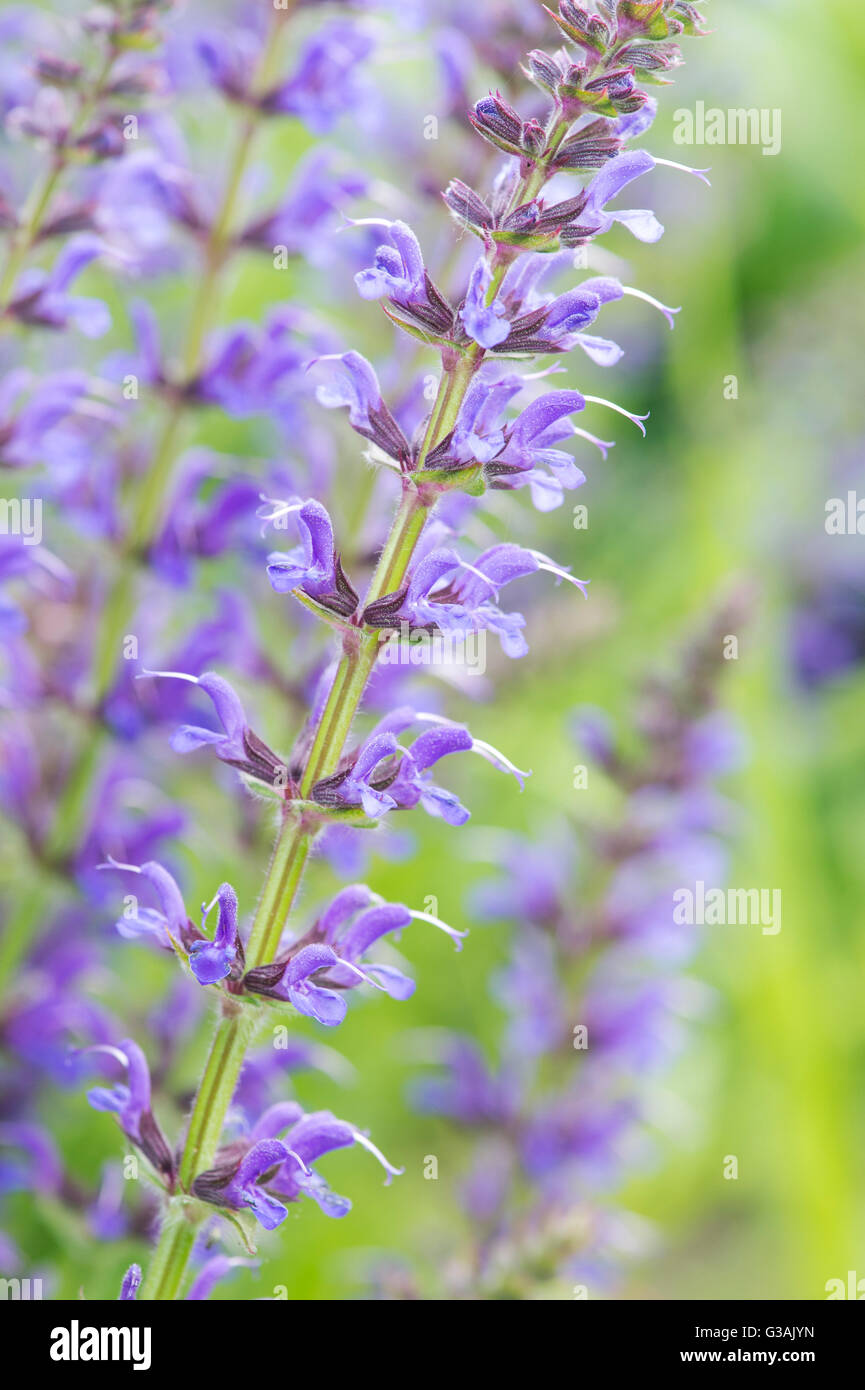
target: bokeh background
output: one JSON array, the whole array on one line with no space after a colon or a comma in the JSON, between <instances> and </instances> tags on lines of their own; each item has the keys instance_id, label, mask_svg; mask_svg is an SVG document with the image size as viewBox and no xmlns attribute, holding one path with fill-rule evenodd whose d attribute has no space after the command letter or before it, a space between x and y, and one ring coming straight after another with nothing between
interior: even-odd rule
<instances>
[{"instance_id":1,"label":"bokeh background","mask_svg":"<svg viewBox=\"0 0 865 1390\"><path fill-rule=\"evenodd\" d=\"M724 676L723 701L742 724L749 757L723 789L740 810L731 883L781 888L784 930L772 937L742 926L711 931L691 973L709 987L711 1006L690 1026L686 1047L653 1096L652 1153L616 1200L640 1220L615 1296L638 1298L822 1299L827 1280L864 1268L865 916L865 537L826 535L826 500L862 489L863 182L858 175L865 18L856 0L716 0L706 9L714 34L688 48L674 88L660 88L661 111L648 145L656 154L711 169L711 189L666 169L651 176L651 202L667 231L657 246L641 246L619 227L605 244L628 264L630 281L682 310L673 333L628 301L603 326L628 349L614 386L583 357L559 381L653 412L647 440L620 428L609 461L586 460L589 529L574 530L570 508L529 520L525 499L495 498L489 524L502 537L526 538L591 581L591 602L537 584L520 586L532 654L521 663L491 662L495 698L479 701L472 690L448 694L448 711L534 773L522 796L482 766L454 766L448 782L473 809L465 833L416 815L407 829L416 852L374 854L367 878L381 894L419 906L432 895L443 918L472 932L460 957L432 931L403 944L419 983L409 1003L364 999L330 1042L351 1062L352 1076L298 1075L299 1099L362 1123L406 1174L386 1190L376 1168L345 1152L328 1159L328 1178L355 1203L347 1221L329 1222L305 1204L294 1209L268 1253L266 1280L242 1271L220 1297L269 1296L271 1282L298 1299L358 1297L368 1286L369 1270L404 1260L425 1287L467 1234L456 1196L469 1144L447 1121L418 1115L407 1098L423 1029L453 1027L493 1045L503 1020L487 986L512 928L470 920L470 889L486 875L481 826L541 834L558 819L579 829L614 808L601 775L575 791L571 711L589 702L624 720L645 673L668 670L682 641L727 593L747 589L749 617ZM440 188L478 149L457 123L443 119L438 141L423 141L423 117L437 111L437 83L421 17L409 36L382 10L377 19L391 33L372 69L418 182L395 181L380 121L343 122L329 138L351 162L380 179L389 215L409 215L439 268L448 254L448 218L418 187ZM213 796L213 767L184 762L166 788L190 813L180 857L193 903L227 876L250 905L266 859L267 827L242 837L236 799ZM54 1296L113 1298L123 1269L144 1250L133 1238L100 1249L50 1200L22 1194L13 1201L8 1227L34 1269L50 1271ZM281 293L303 303L324 296L344 338L374 360L392 353L392 334L376 309L357 300L346 263L283 271ZM691 148L673 143L674 111L696 104L781 110L784 142L775 158L750 145ZM84 1183L119 1150L115 1131L76 1091L51 1090L43 1104L72 1171ZM111 966L92 986L121 1018L164 995L173 967L138 946L110 946ZM342 450L332 491L339 526L354 526L371 487L353 436L329 416ZM223 317L261 319L274 298L273 271L249 256L232 269ZM215 159L225 146L225 110L191 96L181 113L196 160ZM196 443L253 459L271 447L252 424L219 417L200 419ZM274 190L310 137L282 126L262 141L261 175ZM261 578L259 590L273 652L288 650L295 616ZM183 319L185 284L169 275L149 293L169 330ZM275 742L287 743L298 716L248 694ZM330 865L316 861L305 889L301 913L335 885ZM193 1086L207 1025L186 1049L177 1094ZM22 889L12 836L3 863L12 893ZM96 268L87 283L111 302L113 286ZM539 19L525 3L527 42L539 41ZM129 343L122 306L116 305L116 347ZM723 1179L724 1156L738 1157L739 1179ZM424 1179L425 1156L438 1157L439 1180ZM221 560L216 582L232 583L231 561ZM470 88L479 97L490 81L478 71ZM168 730L152 733L155 758Z\"/></svg>"}]
</instances>

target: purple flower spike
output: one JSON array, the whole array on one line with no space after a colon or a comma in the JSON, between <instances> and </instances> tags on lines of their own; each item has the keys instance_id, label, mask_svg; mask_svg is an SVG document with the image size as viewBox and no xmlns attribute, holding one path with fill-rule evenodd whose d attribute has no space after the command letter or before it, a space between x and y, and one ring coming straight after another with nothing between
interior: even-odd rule
<instances>
[{"instance_id":1,"label":"purple flower spike","mask_svg":"<svg viewBox=\"0 0 865 1390\"><path fill-rule=\"evenodd\" d=\"M136 1299L138 1290L142 1280L142 1272L140 1266L133 1263L127 1270L123 1278L120 1292L118 1296L118 1301L132 1301Z\"/></svg>"},{"instance_id":2,"label":"purple flower spike","mask_svg":"<svg viewBox=\"0 0 865 1390\"><path fill-rule=\"evenodd\" d=\"M213 941L197 940L190 945L189 960L191 971L201 985L215 984L229 975L238 952L237 914L238 908L237 897L232 886L224 882L211 903L203 909L203 926L207 916L217 902L219 906L217 929Z\"/></svg>"}]
</instances>

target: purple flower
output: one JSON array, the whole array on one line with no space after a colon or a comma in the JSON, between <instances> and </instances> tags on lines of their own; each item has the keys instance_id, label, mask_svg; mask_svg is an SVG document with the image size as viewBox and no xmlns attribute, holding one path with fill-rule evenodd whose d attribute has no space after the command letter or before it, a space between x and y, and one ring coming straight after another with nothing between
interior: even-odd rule
<instances>
[{"instance_id":1,"label":"purple flower","mask_svg":"<svg viewBox=\"0 0 865 1390\"><path fill-rule=\"evenodd\" d=\"M365 885L357 884L345 888L334 898L305 937L292 944L284 960L252 970L243 977L246 989L289 1002L300 1012L327 1026L338 1026L347 1013L346 993L364 981L400 1000L406 1000L414 993L415 982L394 967L366 959L367 952L386 935L398 934L415 919L428 922L445 932L459 949L465 933L458 932L434 916L379 899Z\"/></svg>"},{"instance_id":2,"label":"purple flower","mask_svg":"<svg viewBox=\"0 0 865 1390\"><path fill-rule=\"evenodd\" d=\"M49 1195L59 1195L63 1180L63 1167L53 1139L42 1127L32 1123L19 1121L0 1122L0 1148L16 1150L26 1157L24 1162L0 1158L0 1194L27 1189Z\"/></svg>"},{"instance_id":3,"label":"purple flower","mask_svg":"<svg viewBox=\"0 0 865 1390\"><path fill-rule=\"evenodd\" d=\"M644 242L655 242L663 235L663 228L651 211L636 210L605 212L606 204L619 195L629 183L655 167L656 160L644 150L625 151L606 163L593 178L586 189L587 201L580 219L597 228L598 235L608 231L615 221L627 227L635 237Z\"/></svg>"},{"instance_id":4,"label":"purple flower","mask_svg":"<svg viewBox=\"0 0 865 1390\"><path fill-rule=\"evenodd\" d=\"M352 1126L335 1118L329 1111L309 1113L290 1127L285 1135L285 1145L290 1157L277 1174L273 1189L287 1201L296 1200L302 1195L312 1198L325 1215L336 1218L345 1216L351 1208L351 1202L346 1198L334 1194L324 1179L310 1167L313 1162L328 1152L354 1144L359 1144L374 1155L386 1171L386 1183L403 1171L390 1164L366 1136Z\"/></svg>"},{"instance_id":5,"label":"purple flower","mask_svg":"<svg viewBox=\"0 0 865 1390\"><path fill-rule=\"evenodd\" d=\"M136 1299L138 1290L142 1280L142 1272L140 1266L133 1263L124 1274L119 1295L117 1301L132 1301Z\"/></svg>"},{"instance_id":6,"label":"purple flower","mask_svg":"<svg viewBox=\"0 0 865 1390\"><path fill-rule=\"evenodd\" d=\"M87 395L89 383L85 374L77 371L54 372L35 380L23 368L8 372L0 385L0 462L9 467L27 467L41 462L46 435L75 413Z\"/></svg>"},{"instance_id":7,"label":"purple flower","mask_svg":"<svg viewBox=\"0 0 865 1390\"><path fill-rule=\"evenodd\" d=\"M224 1255L215 1255L206 1262L195 1278L186 1296L186 1301L202 1301L208 1299L215 1286L238 1268L257 1268L257 1261L241 1257L231 1257Z\"/></svg>"},{"instance_id":8,"label":"purple flower","mask_svg":"<svg viewBox=\"0 0 865 1390\"><path fill-rule=\"evenodd\" d=\"M278 417L289 410L292 397L300 387L308 352L301 333L298 311L292 305L273 312L263 327L241 324L232 326L216 339L194 386L196 399L219 406L233 417L243 419L255 414L273 414Z\"/></svg>"},{"instance_id":9,"label":"purple flower","mask_svg":"<svg viewBox=\"0 0 865 1390\"><path fill-rule=\"evenodd\" d=\"M287 554L275 552L268 557L268 575L275 592L288 593L297 587L313 598L332 593L336 587L336 560L332 522L324 506L315 500L288 504L283 515L294 515L301 532L302 546Z\"/></svg>"},{"instance_id":10,"label":"purple flower","mask_svg":"<svg viewBox=\"0 0 865 1390\"><path fill-rule=\"evenodd\" d=\"M348 407L350 424L356 431L376 444L397 461L404 463L411 457L411 449L407 439L383 400L377 376L369 362L357 352L352 351L342 354L329 354L314 360L309 366L327 366L331 373L329 382L317 386L316 395L318 402L327 408Z\"/></svg>"},{"instance_id":11,"label":"purple flower","mask_svg":"<svg viewBox=\"0 0 865 1390\"><path fill-rule=\"evenodd\" d=\"M326 150L313 150L298 166L287 194L277 208L249 225L242 234L243 244L257 247L272 254L276 247L285 247L292 254L302 255L314 263L326 260L331 254L332 238L327 234L335 214L366 191L366 179L358 172L334 172L332 154Z\"/></svg>"},{"instance_id":12,"label":"purple flower","mask_svg":"<svg viewBox=\"0 0 865 1390\"><path fill-rule=\"evenodd\" d=\"M134 939L143 936L153 937L164 949L173 950L171 937L180 942L187 935L188 917L180 888L174 879L163 866L153 861L146 862L140 866L119 862L110 858L108 863L99 867L140 875L154 887L161 904L161 910L139 907L136 899L134 912L119 919L116 924L117 932L126 939Z\"/></svg>"},{"instance_id":13,"label":"purple flower","mask_svg":"<svg viewBox=\"0 0 865 1390\"><path fill-rule=\"evenodd\" d=\"M87 1098L93 1109L116 1114L122 1131L137 1145L156 1168L172 1182L174 1167L173 1157L151 1109L151 1087L149 1071L144 1054L133 1040L125 1039L116 1047L101 1044L85 1049L84 1056L119 1065L125 1072L127 1082L116 1084L112 1087L97 1087L89 1090Z\"/></svg>"},{"instance_id":14,"label":"purple flower","mask_svg":"<svg viewBox=\"0 0 865 1390\"><path fill-rule=\"evenodd\" d=\"M107 332L111 324L111 316L105 304L99 300L74 296L68 293L69 286L88 264L104 251L103 244L93 237L76 237L65 245L50 271L33 268L24 271L16 283L8 312L24 324L60 330L72 325L87 337L96 338Z\"/></svg>"},{"instance_id":15,"label":"purple flower","mask_svg":"<svg viewBox=\"0 0 865 1390\"><path fill-rule=\"evenodd\" d=\"M446 720L439 721L443 727L423 734L407 749L399 744L395 732L407 729L418 717L436 722L435 716L417 716L413 710L399 710L382 722L356 751L348 768L315 784L312 797L323 804L356 806L373 820L398 807L410 808L420 804L429 815L443 818L451 825L462 825L470 814L454 796L435 785L429 778L429 769L444 756L463 751L480 752L501 768L520 775L503 757L471 737L467 730Z\"/></svg>"},{"instance_id":16,"label":"purple flower","mask_svg":"<svg viewBox=\"0 0 865 1390\"><path fill-rule=\"evenodd\" d=\"M585 596L585 581L578 580L539 552L525 549L511 543L503 543L485 551L473 564L463 561L454 551L441 550L432 551L420 561L413 571L404 603L398 615L416 627L432 626L459 635L487 629L496 633L506 654L513 658L524 656L529 649L522 635L525 619L520 613L505 613L494 602L502 586L516 579L544 569L578 587Z\"/></svg>"},{"instance_id":17,"label":"purple flower","mask_svg":"<svg viewBox=\"0 0 865 1390\"><path fill-rule=\"evenodd\" d=\"M498 297L488 304L488 294L492 281L492 273L487 257L481 256L476 262L471 273L465 300L459 314L467 334L484 348L491 349L496 347L509 336L511 326L508 320L506 307Z\"/></svg>"},{"instance_id":18,"label":"purple flower","mask_svg":"<svg viewBox=\"0 0 865 1390\"><path fill-rule=\"evenodd\" d=\"M292 77L268 93L262 102L263 109L272 113L298 116L315 134L326 134L342 115L353 112L359 105L368 106L368 99L359 79L361 65L373 49L372 37L359 27L341 20L325 26L307 42L301 50L298 67Z\"/></svg>"},{"instance_id":19,"label":"purple flower","mask_svg":"<svg viewBox=\"0 0 865 1390\"><path fill-rule=\"evenodd\" d=\"M251 1209L264 1229L273 1229L285 1219L287 1212L284 1202L297 1200L301 1195L312 1197L327 1216L342 1217L352 1208L350 1201L333 1193L323 1178L310 1167L314 1161L334 1149L359 1144L373 1154L386 1170L386 1182L403 1170L393 1167L364 1134L325 1111L304 1115L299 1106L290 1102L275 1105L261 1117L251 1136L254 1142L241 1159L228 1162L198 1177L193 1186L194 1193L204 1200L236 1209ZM274 1136L287 1129L283 1142Z\"/></svg>"},{"instance_id":20,"label":"purple flower","mask_svg":"<svg viewBox=\"0 0 865 1390\"><path fill-rule=\"evenodd\" d=\"M262 1176L278 1167L288 1156L288 1149L276 1139L258 1141L247 1153L222 1192L225 1204L239 1209L250 1208L263 1229L272 1230L282 1222L287 1214L285 1206L267 1193L259 1183Z\"/></svg>"},{"instance_id":21,"label":"purple flower","mask_svg":"<svg viewBox=\"0 0 865 1390\"><path fill-rule=\"evenodd\" d=\"M232 965L238 953L239 941L237 926L237 897L230 884L223 882L211 904L203 909L202 922L204 928L207 916L217 902L219 907L217 928L213 940L197 940L191 943L189 950L189 961L192 972L201 985L216 984L231 973Z\"/></svg>"},{"instance_id":22,"label":"purple flower","mask_svg":"<svg viewBox=\"0 0 865 1390\"><path fill-rule=\"evenodd\" d=\"M171 737L171 746L176 753L184 754L203 746L212 746L218 758L229 763L246 763L249 757L246 737L249 727L238 695L227 681L213 672L207 672L198 678L183 672L160 671L143 671L141 677L182 680L198 686L210 697L222 728L221 732L197 726L183 725Z\"/></svg>"},{"instance_id":23,"label":"purple flower","mask_svg":"<svg viewBox=\"0 0 865 1390\"><path fill-rule=\"evenodd\" d=\"M400 221L373 223L385 227L390 243L378 246L372 267L359 272L354 279L362 299L371 300L386 297L406 307L416 305L425 306L427 302L426 280L427 276L420 245L416 236L406 224Z\"/></svg>"},{"instance_id":24,"label":"purple flower","mask_svg":"<svg viewBox=\"0 0 865 1390\"><path fill-rule=\"evenodd\" d=\"M471 1039L455 1036L447 1042L442 1054L435 1059L446 1068L446 1075L426 1079L414 1088L415 1098L419 1108L424 1112L446 1114L465 1125L506 1125L514 1115L519 1099L515 1078L493 1073L476 1043Z\"/></svg>"}]
</instances>

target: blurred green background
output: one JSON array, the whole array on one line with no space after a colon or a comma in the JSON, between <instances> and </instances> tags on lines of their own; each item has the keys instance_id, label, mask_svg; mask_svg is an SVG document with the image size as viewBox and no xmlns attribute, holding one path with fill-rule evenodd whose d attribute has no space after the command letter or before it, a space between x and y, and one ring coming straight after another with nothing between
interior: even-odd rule
<instances>
[{"instance_id":1,"label":"blurred green background","mask_svg":"<svg viewBox=\"0 0 865 1390\"><path fill-rule=\"evenodd\" d=\"M716 0L706 9L714 34L688 48L674 88L660 88L661 113L646 146L658 155L711 169L712 190L666 169L653 174L634 201L652 204L667 229L658 246L642 246L619 227L606 243L630 264L630 282L683 309L673 333L632 301L612 308L602 328L629 348L615 381L583 358L557 380L653 413L646 442L622 422L609 462L584 457L589 530L574 531L570 507L528 523L536 544L592 582L588 605L556 590L513 593L529 618L530 658L494 667L498 693L488 705L450 696L449 711L534 773L522 797L481 764L449 768L448 784L472 807L473 824L536 831L557 818L582 822L608 803L600 777L575 792L568 715L576 704L593 703L624 719L643 673L669 667L681 639L734 584L749 583L753 613L726 675L724 701L741 719L750 745L748 767L724 789L744 812L731 882L782 888L785 926L774 938L736 927L711 937L693 972L716 992L709 1017L693 1025L688 1046L658 1095L657 1155L651 1173L632 1179L622 1203L656 1228L650 1253L632 1262L621 1293L636 1298L820 1299L827 1280L865 1269L862 1085L865 1081L865 729L862 667L808 695L796 683L789 659L792 613L806 575L841 561L865 569L864 538L825 536L825 502L855 486L863 434L860 351L865 302L862 245L865 194L856 159L864 127L858 107L865 63L865 12L855 0L826 0L819 6L778 0ZM469 1146L445 1121L417 1116L406 1099L415 1029L450 1026L495 1044L503 1018L487 991L488 974L506 955L507 928L468 921L465 894L485 869L471 858L475 839L418 815L411 821L418 854L404 863L376 857L368 879L380 893L419 908L430 894L444 919L473 930L459 958L438 934L418 927L402 943L419 985L408 1003L358 998L338 1036L326 1036L357 1068L348 1088L312 1072L297 1077L299 1098L362 1124L405 1175L385 1190L376 1165L349 1151L331 1155L321 1169L355 1204L347 1221L328 1221L307 1203L295 1207L269 1248L262 1278L241 1273L218 1297L270 1296L272 1284L303 1300L361 1294L370 1264L396 1254L409 1260L425 1287L464 1231L454 1196ZM143 1253L133 1241L82 1253L80 1231L29 1197L20 1203L13 1230L36 1267L59 1258L59 1296L111 1297L128 1260ZM187 846L192 901L229 875L248 906L260 881L267 844L226 868L234 810L217 806L202 770L175 785L197 824ZM751 144L694 148L673 143L675 110L708 106L781 110L783 149L773 158ZM51 1102L64 1151L82 1179L119 1150L113 1131L76 1094ZM171 966L127 945L117 1011L165 989ZM270 274L249 263L231 284L225 316L260 317L273 290ZM347 294L341 314L345 335L372 359L391 342L375 311ZM529 510L524 497L493 506L500 534L518 539ZM306 884L301 914L334 887L328 865L318 862ZM273 181L295 152L285 134L271 136ZM230 438L219 424L218 448L247 448L246 427ZM443 172L459 174L447 140L434 155ZM269 618L276 643L289 611L274 602ZM723 1180L724 1156L738 1156L739 1180ZM424 1180L424 1157L438 1156L439 1180ZM401 82L425 81L421 58ZM343 492L346 518L358 500L348 484ZM446 218L433 207L427 223L443 232ZM194 1084L197 1056L189 1054L184 1082ZM280 713L271 710L267 728L278 740ZM285 294L304 295L289 270ZM349 467L357 447L345 431ZM214 129L201 117L201 140Z\"/></svg>"}]
</instances>

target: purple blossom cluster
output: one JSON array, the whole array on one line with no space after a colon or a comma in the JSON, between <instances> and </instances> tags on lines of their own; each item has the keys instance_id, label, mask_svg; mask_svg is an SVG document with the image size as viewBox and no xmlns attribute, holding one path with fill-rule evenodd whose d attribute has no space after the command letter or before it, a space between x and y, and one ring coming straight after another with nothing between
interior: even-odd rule
<instances>
[{"instance_id":1,"label":"purple blossom cluster","mask_svg":"<svg viewBox=\"0 0 865 1390\"><path fill-rule=\"evenodd\" d=\"M352 882L296 928L293 910L306 863L320 847L352 878L357 837L416 807L458 828L470 812L439 778L443 759L471 752L522 786L527 775L498 750L376 667L382 639L396 633L495 634L509 658L526 655L525 616L501 605L504 586L540 572L586 593L586 582L530 544L472 548L463 531L480 496L526 488L541 514L586 480L564 442L612 446L573 420L598 404L643 427L646 416L578 390L546 389L546 378L575 347L604 368L616 365L622 349L592 331L607 306L630 294L672 319L675 311L610 276L580 274L594 242L618 223L647 243L663 232L650 210L611 207L632 183L667 162L630 145L650 129L656 105L641 86L680 61L677 37L701 32L699 14L682 0L596 0L596 13L560 0L557 52L532 51L524 69L537 94L526 119L498 90L476 102L469 120L498 163L484 192L455 179L443 194L457 240L476 247L454 293L409 224L378 205L376 183L343 159L333 131L374 104L375 27L365 6L346 6L323 20L310 8L238 6L232 25L217 28L158 0L114 1L72 21L64 54L48 15L7 21L16 61L1 93L10 157L0 171L0 220L6 251L0 272L0 464L22 494L39 489L38 523L4 538L0 558L1 807L13 826L24 871L5 917L0 962L2 1036L14 1063L3 1093L4 1188L25 1182L81 1210L99 1238L160 1228L146 1271L130 1268L120 1298L201 1298L239 1263L195 1236L216 1223L221 1238L281 1224L289 1203L309 1196L328 1217L350 1210L313 1165L335 1148L366 1147L391 1177L396 1171L360 1127L285 1099L286 1070L334 1065L329 1051L298 1036L287 1058L256 1051L267 1027L287 1018L337 1028L356 989L408 1000L415 982L387 957L388 940L423 920L461 942L464 932ZM276 820L276 840L254 911L230 881L210 883L198 925L187 912L181 847L193 830L176 764L152 749L151 730L167 725L172 754L212 756L196 773L256 794ZM337 302L311 308L298 275L293 300L276 290L259 322L223 323L219 312L228 280L245 256L314 269L325 256L329 280L380 306L402 346L380 371L343 338ZM53 1140L37 1122L39 1085L77 1085L97 1072L89 1104L114 1116L125 1141L144 1158L152 1181L130 1217L109 1168L87 1193L70 1181ZM159 1011L121 1020L90 983L117 959L103 926L113 916L122 941L145 941L177 964L177 977ZM334 522L342 496L336 439L322 410L344 410L382 480L374 504L399 493L388 535L374 514L360 538ZM319 141L271 200L256 195L255 141L276 122L296 122ZM164 1112L184 1109L174 1070L205 999L219 1020L189 1118L172 1139ZM192 98L218 109L234 140L220 177L212 177L170 105ZM411 339L441 363L434 401L399 377ZM259 847L262 826L229 785L238 860ZM284 754L276 720L246 715L246 688L264 708L293 711L302 727ZM153 309L166 275L193 288L181 317ZM129 346L101 360L85 345L106 335L120 304ZM442 74L452 96L467 75L444 29ZM373 727L354 731L367 695L381 710ZM262 554L261 532L289 533L288 547ZM269 592L290 598L296 639L285 656L286 606ZM541 1126L531 1146L543 1158L559 1141ZM501 1115L514 1103L506 1085L494 1084ZM519 366L540 357L553 364L528 375ZM130 892L117 918L116 875ZM544 970L542 945L521 974ZM43 545L42 502L53 524Z\"/></svg>"}]
</instances>

